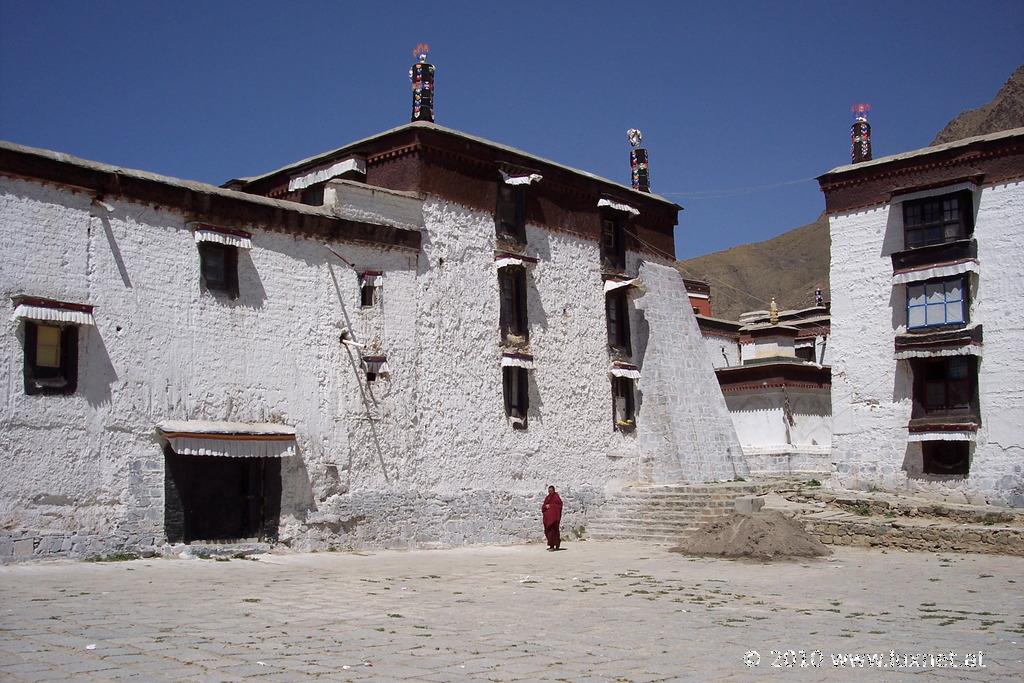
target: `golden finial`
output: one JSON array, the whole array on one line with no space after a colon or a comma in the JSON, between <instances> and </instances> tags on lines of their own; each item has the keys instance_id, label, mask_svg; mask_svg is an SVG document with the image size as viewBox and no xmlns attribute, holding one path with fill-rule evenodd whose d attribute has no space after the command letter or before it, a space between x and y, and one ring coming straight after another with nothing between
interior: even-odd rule
<instances>
[{"instance_id":1,"label":"golden finial","mask_svg":"<svg viewBox=\"0 0 1024 683\"><path fill-rule=\"evenodd\" d=\"M778 309L776 301L773 296L770 303L770 323L774 325L774 324L778 324L779 320L778 315Z\"/></svg>"}]
</instances>

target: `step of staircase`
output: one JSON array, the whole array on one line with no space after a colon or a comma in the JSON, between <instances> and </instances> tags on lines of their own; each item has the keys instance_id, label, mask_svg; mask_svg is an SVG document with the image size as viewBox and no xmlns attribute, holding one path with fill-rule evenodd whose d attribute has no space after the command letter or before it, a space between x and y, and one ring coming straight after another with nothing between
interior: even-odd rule
<instances>
[{"instance_id":1,"label":"step of staircase","mask_svg":"<svg viewBox=\"0 0 1024 683\"><path fill-rule=\"evenodd\" d=\"M757 484L733 482L684 485L683 484L627 487L607 502L588 526L587 533L593 539L608 539L639 540L662 543L673 543L711 521L732 513L736 497L754 495L763 492L764 487Z\"/></svg>"}]
</instances>

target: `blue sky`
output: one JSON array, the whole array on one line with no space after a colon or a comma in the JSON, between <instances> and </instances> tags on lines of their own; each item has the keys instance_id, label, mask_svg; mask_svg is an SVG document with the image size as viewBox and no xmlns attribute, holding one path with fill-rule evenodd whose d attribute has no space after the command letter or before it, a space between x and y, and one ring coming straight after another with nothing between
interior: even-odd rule
<instances>
[{"instance_id":1,"label":"blue sky","mask_svg":"<svg viewBox=\"0 0 1024 683\"><path fill-rule=\"evenodd\" d=\"M437 122L626 183L629 177L626 129L640 127L651 158L652 188L684 205L676 240L680 258L765 239L815 219L824 203L813 177L848 160L850 104L870 102L875 157L927 145L936 132L958 112L987 102L1024 58L1024 1L942 2L652 2L354 2L0 2L0 138L92 159L212 183L261 172L408 121L411 100L407 73L416 43L429 42L437 74Z\"/></svg>"}]
</instances>

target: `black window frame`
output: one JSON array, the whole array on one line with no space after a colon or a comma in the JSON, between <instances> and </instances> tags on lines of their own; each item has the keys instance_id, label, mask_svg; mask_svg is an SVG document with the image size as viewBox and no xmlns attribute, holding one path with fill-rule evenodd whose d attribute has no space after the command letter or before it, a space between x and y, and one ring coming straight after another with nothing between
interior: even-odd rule
<instances>
[{"instance_id":1,"label":"black window frame","mask_svg":"<svg viewBox=\"0 0 1024 683\"><path fill-rule=\"evenodd\" d=\"M627 377L612 376L611 380L612 388L612 412L613 426L616 431L634 431L636 419L635 398L635 380ZM623 415L619 415L618 402L619 397L624 398Z\"/></svg>"},{"instance_id":2,"label":"black window frame","mask_svg":"<svg viewBox=\"0 0 1024 683\"><path fill-rule=\"evenodd\" d=\"M613 272L624 272L626 265L626 225L627 218L622 212L606 210L600 213L600 254L602 269Z\"/></svg>"},{"instance_id":3,"label":"black window frame","mask_svg":"<svg viewBox=\"0 0 1024 683\"><path fill-rule=\"evenodd\" d=\"M200 273L202 286L206 291L216 294L225 295L232 299L237 299L239 295L238 276L238 247L214 242L203 241L197 244L200 261ZM215 260L222 259L223 279L212 277Z\"/></svg>"},{"instance_id":4,"label":"black window frame","mask_svg":"<svg viewBox=\"0 0 1024 683\"><path fill-rule=\"evenodd\" d=\"M907 283L905 287L906 292L906 304L905 309L907 330L927 330L939 328L956 328L966 326L970 321L970 278L968 273L958 275ZM943 307L943 322L929 323L927 315L928 311L927 289L929 285L934 285L942 283L944 296ZM960 283L961 300L960 298L962 320L951 322L946 321L946 308L950 303L946 298L947 286L952 283ZM921 325L911 325L911 288L923 287L925 300L924 305L916 305L912 308L925 308L925 323Z\"/></svg>"},{"instance_id":5,"label":"black window frame","mask_svg":"<svg viewBox=\"0 0 1024 683\"><path fill-rule=\"evenodd\" d=\"M516 336L524 343L529 340L529 323L527 307L527 291L526 270L523 265L501 267L498 272L499 288L499 320L502 342L507 343L513 343L511 337Z\"/></svg>"},{"instance_id":6,"label":"black window frame","mask_svg":"<svg viewBox=\"0 0 1024 683\"><path fill-rule=\"evenodd\" d=\"M974 199L972 190L963 190L955 192L902 202L904 249L913 249L959 241L969 238L973 234L974 224ZM955 218L948 215L949 208L946 204L950 202L957 202Z\"/></svg>"},{"instance_id":7,"label":"black window frame","mask_svg":"<svg viewBox=\"0 0 1024 683\"><path fill-rule=\"evenodd\" d=\"M496 234L499 239L507 240L519 245L525 245L527 240L525 227L526 221L526 185L510 185L500 181L497 186L495 217L495 224Z\"/></svg>"},{"instance_id":8,"label":"black window frame","mask_svg":"<svg viewBox=\"0 0 1024 683\"><path fill-rule=\"evenodd\" d=\"M632 353L631 342L630 315L628 293L628 287L621 287L606 293L606 307L605 305L607 340L608 346L612 351L629 357Z\"/></svg>"},{"instance_id":9,"label":"black window frame","mask_svg":"<svg viewBox=\"0 0 1024 683\"><path fill-rule=\"evenodd\" d=\"M79 325L66 323L58 324L47 322L25 320L24 329L24 357L23 372L25 393L29 395L63 395L74 394L77 389L78 375L78 349ZM37 357L38 331L39 327L52 327L60 330L60 364L57 368L43 367L38 364Z\"/></svg>"},{"instance_id":10,"label":"black window frame","mask_svg":"<svg viewBox=\"0 0 1024 683\"><path fill-rule=\"evenodd\" d=\"M526 429L529 407L529 372L526 368L515 366L502 366L502 373L503 391L505 415L518 421L513 423L515 429Z\"/></svg>"},{"instance_id":11,"label":"black window frame","mask_svg":"<svg viewBox=\"0 0 1024 683\"><path fill-rule=\"evenodd\" d=\"M978 357L971 355L957 355L932 358L915 358L910 360L913 373L913 418L952 417L977 417L979 413L978 392ZM942 400L934 401L941 388Z\"/></svg>"},{"instance_id":12,"label":"black window frame","mask_svg":"<svg viewBox=\"0 0 1024 683\"><path fill-rule=\"evenodd\" d=\"M362 284L360 287L360 308L366 309L375 306L377 302L376 292L377 286L370 284Z\"/></svg>"},{"instance_id":13,"label":"black window frame","mask_svg":"<svg viewBox=\"0 0 1024 683\"><path fill-rule=\"evenodd\" d=\"M794 348L794 353L797 358L806 362L817 362L816 353L816 345L809 345L807 346L802 346Z\"/></svg>"},{"instance_id":14,"label":"black window frame","mask_svg":"<svg viewBox=\"0 0 1024 683\"><path fill-rule=\"evenodd\" d=\"M922 472L925 474L945 476L967 476L970 472L970 442L966 441L926 441L921 443L922 449Z\"/></svg>"}]
</instances>

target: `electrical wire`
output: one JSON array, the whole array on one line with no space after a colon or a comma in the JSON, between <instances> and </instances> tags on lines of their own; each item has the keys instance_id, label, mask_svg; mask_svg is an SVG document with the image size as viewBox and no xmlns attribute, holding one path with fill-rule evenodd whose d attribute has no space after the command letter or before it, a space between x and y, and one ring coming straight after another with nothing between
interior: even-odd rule
<instances>
[{"instance_id":1,"label":"electrical wire","mask_svg":"<svg viewBox=\"0 0 1024 683\"><path fill-rule=\"evenodd\" d=\"M678 270L683 271L684 276L687 276L687 270L675 256L659 248L643 239L630 229L624 230L642 244L659 254L664 256L672 261ZM733 290L742 294L746 297L770 306L770 302L747 291L740 289L725 281L714 277L704 276L709 281L713 281L717 284ZM688 276L694 279L702 279L690 274Z\"/></svg>"},{"instance_id":2,"label":"electrical wire","mask_svg":"<svg viewBox=\"0 0 1024 683\"><path fill-rule=\"evenodd\" d=\"M768 185L756 186L751 186L718 190L712 190L685 192L658 192L663 196L686 197L694 199L721 199L747 195L787 186L800 184L816 180L814 177L780 182Z\"/></svg>"}]
</instances>

